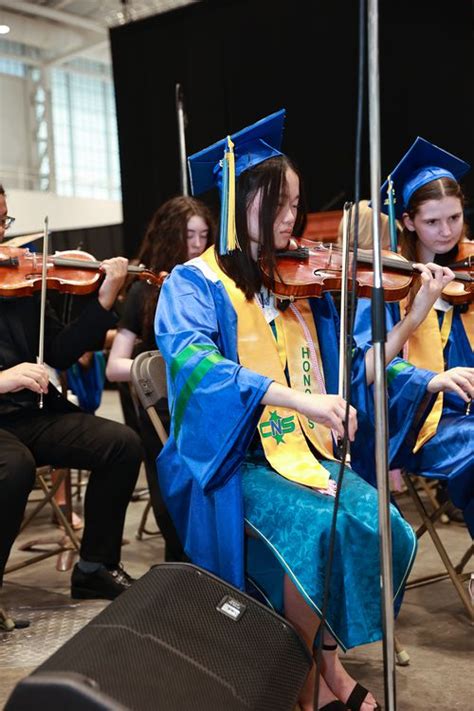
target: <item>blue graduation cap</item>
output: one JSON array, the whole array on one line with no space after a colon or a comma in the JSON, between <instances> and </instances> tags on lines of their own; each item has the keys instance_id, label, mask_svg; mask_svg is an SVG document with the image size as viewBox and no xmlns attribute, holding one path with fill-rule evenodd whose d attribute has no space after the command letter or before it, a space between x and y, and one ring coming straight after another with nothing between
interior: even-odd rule
<instances>
[{"instance_id":1,"label":"blue graduation cap","mask_svg":"<svg viewBox=\"0 0 474 711\"><path fill-rule=\"evenodd\" d=\"M387 194L389 179L391 179L394 191L395 207L395 216L400 219L414 192L425 184L443 177L447 177L457 180L470 169L470 165L459 158L418 136L412 145L391 173L381 188L381 211L389 215L389 206L387 198Z\"/></svg>"},{"instance_id":2,"label":"blue graduation cap","mask_svg":"<svg viewBox=\"0 0 474 711\"><path fill-rule=\"evenodd\" d=\"M272 157L282 155L280 150L286 110L282 109L237 132L188 157L191 188L193 195L205 192L217 186L221 194L221 210L219 248L220 255L239 248L235 232L235 179L248 169Z\"/></svg>"}]
</instances>

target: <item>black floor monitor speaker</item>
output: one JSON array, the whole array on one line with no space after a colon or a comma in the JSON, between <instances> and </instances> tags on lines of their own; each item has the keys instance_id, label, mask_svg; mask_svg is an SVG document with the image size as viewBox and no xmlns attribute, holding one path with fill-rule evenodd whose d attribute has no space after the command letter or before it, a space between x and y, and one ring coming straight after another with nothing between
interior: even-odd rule
<instances>
[{"instance_id":1,"label":"black floor monitor speaker","mask_svg":"<svg viewBox=\"0 0 474 711\"><path fill-rule=\"evenodd\" d=\"M115 711L121 710L167 711L292 711L311 665L310 655L302 639L286 620L241 591L194 565L183 563L164 563L154 567L98 615L35 671L15 686L4 711L17 711L36 708L52 711Z\"/></svg>"}]
</instances>

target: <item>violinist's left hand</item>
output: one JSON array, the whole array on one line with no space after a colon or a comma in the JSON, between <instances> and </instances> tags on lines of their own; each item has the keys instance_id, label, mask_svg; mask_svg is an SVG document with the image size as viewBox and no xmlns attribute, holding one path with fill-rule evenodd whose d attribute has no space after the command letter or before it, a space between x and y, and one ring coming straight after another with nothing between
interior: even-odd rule
<instances>
[{"instance_id":1,"label":"violinist's left hand","mask_svg":"<svg viewBox=\"0 0 474 711\"><path fill-rule=\"evenodd\" d=\"M448 268L432 263L412 265L421 273L421 285L403 319L396 324L388 333L385 349L385 360L386 366L400 352L406 342L426 317L447 284L453 280L455 274ZM365 356L366 372L366 381L369 386L374 382L375 373L373 350L372 348L367 351Z\"/></svg>"},{"instance_id":2,"label":"violinist's left hand","mask_svg":"<svg viewBox=\"0 0 474 711\"><path fill-rule=\"evenodd\" d=\"M123 285L127 276L128 260L123 257L115 257L115 258L104 260L101 265L101 269L105 274L105 278L101 285L98 294L98 299L103 308L107 310L111 310L119 292Z\"/></svg>"},{"instance_id":3,"label":"violinist's left hand","mask_svg":"<svg viewBox=\"0 0 474 711\"><path fill-rule=\"evenodd\" d=\"M426 317L432 307L441 294L443 290L455 277L454 273L449 268L432 263L423 264L417 263L412 266L420 272L421 280L421 285L411 305L408 316L414 328L418 327Z\"/></svg>"}]
</instances>

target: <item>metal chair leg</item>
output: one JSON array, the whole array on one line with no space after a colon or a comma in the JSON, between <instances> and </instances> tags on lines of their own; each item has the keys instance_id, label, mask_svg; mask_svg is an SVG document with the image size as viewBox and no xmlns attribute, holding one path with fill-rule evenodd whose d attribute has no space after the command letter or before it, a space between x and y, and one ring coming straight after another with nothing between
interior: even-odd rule
<instances>
[{"instance_id":1,"label":"metal chair leg","mask_svg":"<svg viewBox=\"0 0 474 711\"><path fill-rule=\"evenodd\" d=\"M394 645L395 649L396 661L397 665L402 666L408 666L410 662L410 657L408 653L402 645L396 635L394 638Z\"/></svg>"},{"instance_id":2,"label":"metal chair leg","mask_svg":"<svg viewBox=\"0 0 474 711\"><path fill-rule=\"evenodd\" d=\"M160 530L158 529L155 531L151 531L146 528L147 519L152 506L150 498L146 503L136 535L136 540L142 540L144 533L151 536L158 535L162 535Z\"/></svg>"},{"instance_id":3,"label":"metal chair leg","mask_svg":"<svg viewBox=\"0 0 474 711\"><path fill-rule=\"evenodd\" d=\"M80 543L68 519L53 497L68 473L65 469L62 476L58 476L51 488L46 481L44 467L36 471L36 479L44 494L43 498L29 515L25 517L20 530L24 529L44 506L49 503L65 531L63 536L54 538L48 537L40 538L29 541L20 546L19 550L37 550L43 546L54 546L54 550L44 550L31 558L7 567L4 572L7 574L26 567L50 557L69 551L80 552ZM72 559L68 558L64 559L58 557L57 569L69 569L63 567L72 563Z\"/></svg>"},{"instance_id":4,"label":"metal chair leg","mask_svg":"<svg viewBox=\"0 0 474 711\"><path fill-rule=\"evenodd\" d=\"M469 574L461 575L460 564L463 568L472 555L473 548L471 547L463 557L463 559L459 565L455 567L452 563L446 550L433 524L433 517L430 517L409 475L404 475L405 482L423 522L422 528L428 530L432 540L446 568L446 573L442 573L435 575L408 581L406 587L407 589L432 582L444 579L449 577L454 585L471 621L474 621L474 611L469 594L462 585L462 579L469 579ZM438 517L435 513L434 520ZM417 535L419 538L419 533L417 530Z\"/></svg>"}]
</instances>

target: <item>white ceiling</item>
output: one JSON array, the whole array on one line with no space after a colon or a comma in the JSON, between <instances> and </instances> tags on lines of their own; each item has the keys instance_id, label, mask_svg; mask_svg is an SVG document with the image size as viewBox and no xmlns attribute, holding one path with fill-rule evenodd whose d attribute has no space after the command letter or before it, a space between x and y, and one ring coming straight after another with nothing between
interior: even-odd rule
<instances>
[{"instance_id":1,"label":"white ceiling","mask_svg":"<svg viewBox=\"0 0 474 711\"><path fill-rule=\"evenodd\" d=\"M0 24L8 24L11 29L10 33L2 36L2 40L11 43L15 42L33 48L39 64L56 65L80 56L109 63L110 59L108 35L109 28L186 5L199 0L0 0ZM5 57L5 51L0 54Z\"/></svg>"}]
</instances>

